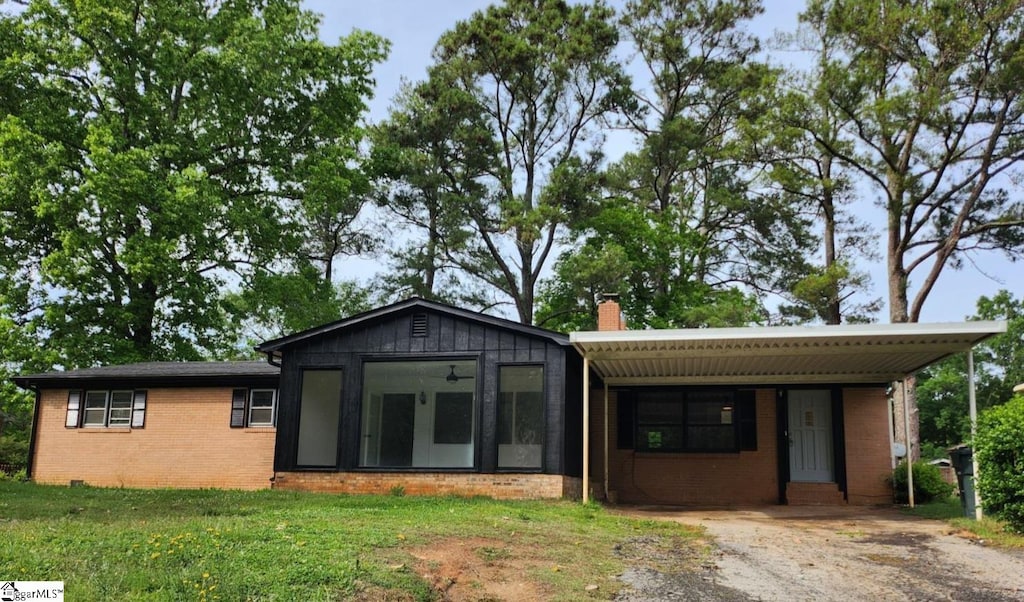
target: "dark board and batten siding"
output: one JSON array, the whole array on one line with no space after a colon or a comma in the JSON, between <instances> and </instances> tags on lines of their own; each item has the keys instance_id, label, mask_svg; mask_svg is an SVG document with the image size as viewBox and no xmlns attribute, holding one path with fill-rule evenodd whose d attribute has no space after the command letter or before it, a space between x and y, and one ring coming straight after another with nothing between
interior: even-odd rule
<instances>
[{"instance_id":1,"label":"dark board and batten siding","mask_svg":"<svg viewBox=\"0 0 1024 602\"><path fill-rule=\"evenodd\" d=\"M581 452L567 449L568 444L581 445L581 425L565 423L568 418L578 423L582 401L581 388L572 382L581 378L581 368L573 363L572 373L567 373L567 358L570 364L577 354L567 345L562 345L549 337L535 336L521 329L474 321L440 311L415 307L407 311L388 314L377 321L356 324L295 342L282 348L282 368L275 471L302 469L294 465L302 374L305 369L340 369L343 373L342 403L339 438L338 471L358 468L363 362L372 359L473 359L477 361L477 394L479 401L478 432L480 436L476 449L476 470L485 473L497 472L497 434L498 366L508 364L544 364L547 433L542 467L545 473L579 476L580 468L575 458ZM426 316L425 334L421 319Z\"/></svg>"}]
</instances>

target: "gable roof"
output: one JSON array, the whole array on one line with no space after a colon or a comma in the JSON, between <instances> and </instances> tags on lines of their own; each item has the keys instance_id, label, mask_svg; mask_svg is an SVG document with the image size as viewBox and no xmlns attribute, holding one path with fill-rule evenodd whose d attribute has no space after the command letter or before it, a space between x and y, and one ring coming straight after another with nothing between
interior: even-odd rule
<instances>
[{"instance_id":1,"label":"gable roof","mask_svg":"<svg viewBox=\"0 0 1024 602\"><path fill-rule=\"evenodd\" d=\"M279 378L280 368L269 364L265 361L198 361L194 362L147 362L32 374L17 376L11 379L22 388L73 387L91 383L112 383L141 384L147 386L165 385L191 386L203 384L262 383L274 381Z\"/></svg>"},{"instance_id":2,"label":"gable roof","mask_svg":"<svg viewBox=\"0 0 1024 602\"><path fill-rule=\"evenodd\" d=\"M899 380L951 355L967 350L983 340L1006 331L1006 321L973 321L961 323L935 324L913 323L656 330L573 332L569 339L604 381L613 385L660 384L798 384L802 383L875 384Z\"/></svg>"},{"instance_id":3,"label":"gable roof","mask_svg":"<svg viewBox=\"0 0 1024 602\"><path fill-rule=\"evenodd\" d=\"M458 319L503 329L527 336L541 338L560 345L569 345L569 337L561 333L473 311L463 309L443 303L416 297L412 297L403 301L368 311L324 325L265 342L258 346L255 350L272 355L279 355L283 349L296 343L323 336L342 330L371 324L394 317L419 310L435 312L448 315Z\"/></svg>"}]
</instances>

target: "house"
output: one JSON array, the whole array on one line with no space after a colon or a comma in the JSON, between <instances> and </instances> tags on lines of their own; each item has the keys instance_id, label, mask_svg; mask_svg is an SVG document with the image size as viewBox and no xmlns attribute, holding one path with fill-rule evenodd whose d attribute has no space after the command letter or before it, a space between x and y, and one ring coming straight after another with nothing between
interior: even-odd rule
<instances>
[{"instance_id":1,"label":"house","mask_svg":"<svg viewBox=\"0 0 1024 602\"><path fill-rule=\"evenodd\" d=\"M1003 322L626 331L619 304L611 297L599 306L599 330L565 335L422 299L411 299L259 345L269 365L218 363L113 367L18 377L17 384L37 391L37 424L34 430L32 477L43 482L83 481L99 485L265 487L347 493L430 493L522 498L594 497L632 503L685 504L872 504L892 501L887 479L893 465L891 410L887 386L924 367L1006 329ZM173 455L158 450L173 438Z\"/></svg>"},{"instance_id":2,"label":"house","mask_svg":"<svg viewBox=\"0 0 1024 602\"><path fill-rule=\"evenodd\" d=\"M56 484L81 483L112 487L208 487L254 489L270 487L276 431L275 418L279 369L261 361L240 362L155 362L20 376L14 379L18 385L37 393L27 472L36 482Z\"/></svg>"}]
</instances>

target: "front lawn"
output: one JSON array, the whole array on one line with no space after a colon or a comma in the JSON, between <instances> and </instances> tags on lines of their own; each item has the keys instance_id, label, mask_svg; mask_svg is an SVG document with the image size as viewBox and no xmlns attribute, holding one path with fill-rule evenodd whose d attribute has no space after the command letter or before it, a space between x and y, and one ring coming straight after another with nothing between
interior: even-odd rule
<instances>
[{"instance_id":1,"label":"front lawn","mask_svg":"<svg viewBox=\"0 0 1024 602\"><path fill-rule=\"evenodd\" d=\"M421 576L442 571L418 552L457 542L474 542L477 563L508 565L551 599L607 598L619 587L613 577L625 568L615 546L640 536L656 538L667 549L700 549L700 533L669 522L641 521L609 514L598 506L567 502L504 502L485 499L326 495L276 491L149 490L73 488L0 481L0 578L7 580L64 580L69 599L224 600L323 600L352 599L429 600L442 596L444 586ZM471 581L473 571L458 578Z\"/></svg>"}]
</instances>

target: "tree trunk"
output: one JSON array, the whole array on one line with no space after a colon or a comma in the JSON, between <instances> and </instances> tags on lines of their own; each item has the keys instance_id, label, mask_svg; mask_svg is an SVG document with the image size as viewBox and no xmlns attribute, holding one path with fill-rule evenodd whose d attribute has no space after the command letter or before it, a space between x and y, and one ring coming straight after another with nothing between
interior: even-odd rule
<instances>
[{"instance_id":1,"label":"tree trunk","mask_svg":"<svg viewBox=\"0 0 1024 602\"><path fill-rule=\"evenodd\" d=\"M909 306L907 293L908 277L904 264L903 243L901 236L903 220L902 203L903 195L900 177L891 172L888 177L889 188L887 255L887 271L890 324L910 322L908 310ZM906 379L907 407L909 414L909 441L905 426L903 388L899 382L893 383L894 391L894 442L905 444L910 462L920 459L919 416L916 399L916 379L912 375Z\"/></svg>"}]
</instances>

